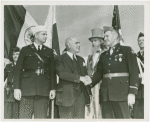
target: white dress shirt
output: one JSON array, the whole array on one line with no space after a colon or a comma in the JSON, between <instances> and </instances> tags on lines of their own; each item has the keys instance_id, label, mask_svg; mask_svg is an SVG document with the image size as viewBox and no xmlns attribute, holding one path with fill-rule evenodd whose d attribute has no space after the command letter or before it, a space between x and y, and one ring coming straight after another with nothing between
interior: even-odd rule
<instances>
[{"instance_id":1,"label":"white dress shirt","mask_svg":"<svg viewBox=\"0 0 150 122\"><path fill-rule=\"evenodd\" d=\"M38 46L40 46L40 50L41 50L43 45L39 45L34 42L34 44L37 50L38 50Z\"/></svg>"},{"instance_id":2,"label":"white dress shirt","mask_svg":"<svg viewBox=\"0 0 150 122\"><path fill-rule=\"evenodd\" d=\"M67 51L66 53L67 53L72 60L73 60L73 54L76 60L76 55L72 53Z\"/></svg>"},{"instance_id":3,"label":"white dress shirt","mask_svg":"<svg viewBox=\"0 0 150 122\"><path fill-rule=\"evenodd\" d=\"M94 68L97 62L98 62L101 50L99 50L100 52L98 53L93 54L93 63L92 68Z\"/></svg>"}]
</instances>

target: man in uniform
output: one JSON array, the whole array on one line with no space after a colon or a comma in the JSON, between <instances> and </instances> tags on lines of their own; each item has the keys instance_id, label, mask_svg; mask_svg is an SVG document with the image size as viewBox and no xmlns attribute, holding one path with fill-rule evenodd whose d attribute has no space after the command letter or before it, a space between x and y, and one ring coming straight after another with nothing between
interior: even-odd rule
<instances>
[{"instance_id":1,"label":"man in uniform","mask_svg":"<svg viewBox=\"0 0 150 122\"><path fill-rule=\"evenodd\" d=\"M92 86L95 86L102 78L102 81L100 89L100 95L102 99L102 117L105 118L130 118L130 113L127 105L132 106L135 102L135 94L137 94L138 88L138 66L136 58L136 54L132 51L130 47L126 46L121 46L119 42L118 36L118 32L114 29L111 27L104 27L104 41L106 41L107 46L110 46L109 50L101 54L100 59L97 66L97 71L94 73L92 81Z\"/></svg>"},{"instance_id":2,"label":"man in uniform","mask_svg":"<svg viewBox=\"0 0 150 122\"><path fill-rule=\"evenodd\" d=\"M13 51L13 55L12 56L13 60L12 63L6 65L5 69L4 70L4 82L7 78L7 81L5 85L4 94L4 119L17 119L18 117L19 112L18 109L19 103L16 99L15 101L14 94L14 90L13 86L14 78L14 71L16 64L17 61L19 56L20 50L18 47L16 47L11 51Z\"/></svg>"},{"instance_id":3,"label":"man in uniform","mask_svg":"<svg viewBox=\"0 0 150 122\"><path fill-rule=\"evenodd\" d=\"M43 26L37 26L33 28L33 40L34 40L33 44L29 45L26 46L21 49L20 55L17 62L15 70L14 83L14 95L17 100L20 100L19 112L20 112L19 118L32 118L33 113L34 114L34 118L47 118L47 114L49 98L54 100L55 94L55 87L56 83L55 79L56 79L54 63L54 55L52 49L49 48L43 45L46 41L47 37L47 33L45 27Z\"/></svg>"},{"instance_id":4,"label":"man in uniform","mask_svg":"<svg viewBox=\"0 0 150 122\"><path fill-rule=\"evenodd\" d=\"M84 118L85 116L85 105L89 104L90 102L90 97L91 93L90 88L86 85L91 84L91 80L88 75L87 77L87 72L85 62L83 58L77 55L76 55L80 50L80 42L74 37L70 37L68 38L67 38L65 43L67 50L67 52L61 55L59 58L56 63L56 70L59 77L59 81L57 89L56 98L56 103L59 107L59 114L60 118L72 119L74 118L75 119Z\"/></svg>"},{"instance_id":5,"label":"man in uniform","mask_svg":"<svg viewBox=\"0 0 150 122\"><path fill-rule=\"evenodd\" d=\"M137 119L143 119L144 117L144 83L143 85L141 81L142 79L140 78L139 88L138 91L138 95L136 97L135 104L133 110L134 118ZM143 64L144 64L144 33L142 33L140 32L138 36L138 39L137 39L139 47L140 47L140 51L137 53L137 57L140 59ZM144 68L141 64L142 70L142 72L144 72Z\"/></svg>"}]
</instances>

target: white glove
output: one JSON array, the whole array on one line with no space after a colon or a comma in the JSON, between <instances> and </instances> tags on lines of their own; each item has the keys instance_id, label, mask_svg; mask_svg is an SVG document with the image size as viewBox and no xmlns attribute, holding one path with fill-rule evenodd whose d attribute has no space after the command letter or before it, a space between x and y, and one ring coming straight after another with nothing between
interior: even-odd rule
<instances>
[{"instance_id":1,"label":"white glove","mask_svg":"<svg viewBox=\"0 0 150 122\"><path fill-rule=\"evenodd\" d=\"M56 95L56 90L51 90L49 96L50 99L54 99Z\"/></svg>"},{"instance_id":2,"label":"white glove","mask_svg":"<svg viewBox=\"0 0 150 122\"><path fill-rule=\"evenodd\" d=\"M131 92L128 96L128 105L131 106L134 104L135 104L135 94L131 94Z\"/></svg>"},{"instance_id":3,"label":"white glove","mask_svg":"<svg viewBox=\"0 0 150 122\"><path fill-rule=\"evenodd\" d=\"M14 89L14 98L17 100L21 100L21 90L19 89Z\"/></svg>"},{"instance_id":4,"label":"white glove","mask_svg":"<svg viewBox=\"0 0 150 122\"><path fill-rule=\"evenodd\" d=\"M92 82L91 78L88 76L83 76L85 77L81 76L80 78L81 79L79 80L83 82L85 86L88 85L90 85Z\"/></svg>"}]
</instances>

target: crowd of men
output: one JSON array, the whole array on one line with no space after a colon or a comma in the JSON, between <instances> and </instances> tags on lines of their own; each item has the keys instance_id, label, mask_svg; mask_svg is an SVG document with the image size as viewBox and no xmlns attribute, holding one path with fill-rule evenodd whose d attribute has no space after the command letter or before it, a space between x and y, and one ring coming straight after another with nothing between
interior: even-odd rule
<instances>
[{"instance_id":1,"label":"crowd of men","mask_svg":"<svg viewBox=\"0 0 150 122\"><path fill-rule=\"evenodd\" d=\"M144 86L142 82L138 64L137 57L138 57L144 65L144 34L140 33L137 39L140 50L137 54L128 46L122 46L120 43L118 31L111 27L106 26L102 29L96 28L92 29L92 37L89 38L92 44L92 53L88 56L87 65L81 56L77 55L80 51L80 41L75 37L68 37L65 42L66 47L62 55L58 56L55 56L52 49L44 45L47 38L47 32L45 26L37 26L33 28L33 31L32 39L33 43L22 48L21 50L17 47L13 49L13 63L7 64L4 70L4 80L7 80L4 90L4 118L7 119L21 118L19 119L44 118L49 118L50 109L49 108L50 100L55 100L55 111L58 111L56 118L71 119L76 119L85 118L85 114L95 119L111 119L116 118L121 119L140 118L144 118ZM58 85L56 74L58 75L59 79ZM142 70L144 73L144 68L142 64ZM87 109L86 114L85 112L85 106Z\"/></svg>"}]
</instances>

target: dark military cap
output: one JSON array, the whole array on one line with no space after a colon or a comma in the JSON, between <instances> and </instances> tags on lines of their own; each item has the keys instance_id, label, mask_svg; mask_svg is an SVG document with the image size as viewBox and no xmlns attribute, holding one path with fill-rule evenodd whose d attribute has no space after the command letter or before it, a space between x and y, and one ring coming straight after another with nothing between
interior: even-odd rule
<instances>
[{"instance_id":1,"label":"dark military cap","mask_svg":"<svg viewBox=\"0 0 150 122\"><path fill-rule=\"evenodd\" d=\"M16 47L12 49L12 51L13 53L18 52L20 52L20 48L18 47Z\"/></svg>"},{"instance_id":2,"label":"dark military cap","mask_svg":"<svg viewBox=\"0 0 150 122\"><path fill-rule=\"evenodd\" d=\"M144 33L140 32L138 36L138 39L143 36L144 36Z\"/></svg>"}]
</instances>

